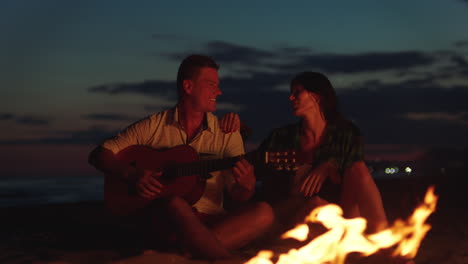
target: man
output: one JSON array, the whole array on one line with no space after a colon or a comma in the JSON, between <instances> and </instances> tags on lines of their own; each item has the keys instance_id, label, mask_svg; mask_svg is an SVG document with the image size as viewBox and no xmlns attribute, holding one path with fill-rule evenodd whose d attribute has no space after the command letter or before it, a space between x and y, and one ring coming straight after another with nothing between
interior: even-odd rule
<instances>
[{"instance_id":1,"label":"man","mask_svg":"<svg viewBox=\"0 0 468 264\"><path fill-rule=\"evenodd\" d=\"M272 224L273 212L267 203L255 203L245 206L234 212L226 213L223 207L223 191L225 187L233 201L244 202L252 197L256 180L252 166L246 159L240 159L232 169L213 172L207 181L202 197L192 206L184 199L175 195L167 196L163 195L165 188L159 179L161 172L146 170L119 161L116 155L125 148L134 145L142 145L157 149L165 149L185 144L191 146L202 156L210 156L216 158L232 157L244 154L243 142L238 132L226 134L220 130L217 117L210 112L216 111L216 99L221 93L217 71L219 67L211 58L200 55L191 55L184 59L179 68L177 78L178 102L175 107L143 119L131 125L115 137L107 140L90 153L89 162L102 172L127 181L129 188L139 196L151 203L140 211L149 219L148 232L153 232L160 242L163 237L167 243L174 240L193 256L213 259L230 257L230 250L244 246L262 234ZM161 236L167 230L176 235Z\"/></svg>"}]
</instances>

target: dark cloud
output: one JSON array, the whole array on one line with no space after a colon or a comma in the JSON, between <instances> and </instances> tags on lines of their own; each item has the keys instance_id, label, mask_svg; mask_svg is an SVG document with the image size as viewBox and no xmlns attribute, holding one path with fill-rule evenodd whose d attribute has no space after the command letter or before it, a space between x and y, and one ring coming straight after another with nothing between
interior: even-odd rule
<instances>
[{"instance_id":1,"label":"dark cloud","mask_svg":"<svg viewBox=\"0 0 468 264\"><path fill-rule=\"evenodd\" d=\"M315 70L324 72L329 74L340 73L350 73L375 72L393 70L407 71L416 67L433 65L438 59L439 53L426 53L418 51L379 52L352 54L339 54L315 53L305 47L281 47L269 50L239 45L222 41L212 41L205 43L197 53L205 54L211 56L223 67L234 68L246 70L247 73L256 67L279 72L295 72L307 70ZM182 52L162 55L172 60L179 62L189 54Z\"/></svg>"},{"instance_id":2,"label":"dark cloud","mask_svg":"<svg viewBox=\"0 0 468 264\"><path fill-rule=\"evenodd\" d=\"M297 47L287 46L283 46L276 49L275 53L280 54L287 56L296 55L301 55L308 54L312 53L312 50L310 48L304 47Z\"/></svg>"},{"instance_id":3,"label":"dark cloud","mask_svg":"<svg viewBox=\"0 0 468 264\"><path fill-rule=\"evenodd\" d=\"M340 101L344 113L358 124L366 138L366 143L409 144L436 145L441 144L460 145L468 145L468 139L464 136L468 131L468 127L465 112L468 112L468 87L457 87L445 88L434 85L429 86L424 82L403 82L398 84L388 85L379 85L339 92ZM446 116L459 116L459 120L450 120ZM425 114L426 118L414 118L415 113L421 115Z\"/></svg>"},{"instance_id":4,"label":"dark cloud","mask_svg":"<svg viewBox=\"0 0 468 264\"><path fill-rule=\"evenodd\" d=\"M83 118L87 120L110 121L128 121L135 120L135 117L132 117L124 115L111 113L96 113L92 114L84 115Z\"/></svg>"},{"instance_id":5,"label":"dark cloud","mask_svg":"<svg viewBox=\"0 0 468 264\"><path fill-rule=\"evenodd\" d=\"M112 95L123 94L136 94L148 96L157 96L164 97L169 100L176 99L177 91L176 82L156 81L146 81L142 83L106 84L88 88L88 91L94 93L103 93ZM258 72L250 72L250 75L246 77L238 77L228 76L221 78L220 83L224 93L228 90L232 91L253 90L251 89L269 90L276 93L274 87L288 81L292 75L288 73L271 73L256 71ZM223 95L222 97L228 97Z\"/></svg>"},{"instance_id":6,"label":"dark cloud","mask_svg":"<svg viewBox=\"0 0 468 264\"><path fill-rule=\"evenodd\" d=\"M463 56L457 55L453 55L452 57L451 55L451 60L457 65L455 66L461 67L465 69L468 69L468 62Z\"/></svg>"},{"instance_id":7,"label":"dark cloud","mask_svg":"<svg viewBox=\"0 0 468 264\"><path fill-rule=\"evenodd\" d=\"M13 119L14 115L9 113L0 113L0 121L3 120L9 120Z\"/></svg>"},{"instance_id":8,"label":"dark cloud","mask_svg":"<svg viewBox=\"0 0 468 264\"><path fill-rule=\"evenodd\" d=\"M234 44L221 41L213 41L206 44L205 48L206 52L215 58L220 63L237 63L245 65L246 64L250 65L257 64L263 60L272 58L276 55L272 52L262 50L250 47L239 45Z\"/></svg>"},{"instance_id":9,"label":"dark cloud","mask_svg":"<svg viewBox=\"0 0 468 264\"><path fill-rule=\"evenodd\" d=\"M44 137L33 139L22 139L0 140L0 145L19 145L42 144L58 145L71 144L85 145L92 144L98 144L108 137L115 135L117 131L103 127L95 126L97 127L92 127L87 130L71 131L59 131L48 137Z\"/></svg>"},{"instance_id":10,"label":"dark cloud","mask_svg":"<svg viewBox=\"0 0 468 264\"><path fill-rule=\"evenodd\" d=\"M453 44L457 47L467 47L468 45L468 41L458 41ZM468 2L468 0L465 1Z\"/></svg>"},{"instance_id":11,"label":"dark cloud","mask_svg":"<svg viewBox=\"0 0 468 264\"><path fill-rule=\"evenodd\" d=\"M170 107L173 107L176 103L169 102L165 104L146 105L143 106L144 111L148 113L148 114L155 113L162 111Z\"/></svg>"},{"instance_id":12,"label":"dark cloud","mask_svg":"<svg viewBox=\"0 0 468 264\"><path fill-rule=\"evenodd\" d=\"M40 126L49 125L50 123L50 121L44 118L39 117L27 116L23 116L21 117L17 117L16 120L17 123L27 125Z\"/></svg>"},{"instance_id":13,"label":"dark cloud","mask_svg":"<svg viewBox=\"0 0 468 264\"><path fill-rule=\"evenodd\" d=\"M336 73L349 73L372 72L391 70L406 70L414 67L431 65L435 62L435 58L428 54L414 51L408 51L404 52L383 52L379 53L345 54L322 54L302 56L295 61L285 63L271 64L271 66L277 68L278 70L299 71L304 71L304 69L313 69L331 74Z\"/></svg>"},{"instance_id":14,"label":"dark cloud","mask_svg":"<svg viewBox=\"0 0 468 264\"><path fill-rule=\"evenodd\" d=\"M47 118L43 117L24 115L26 116L19 116L14 114L8 113L0 113L0 121L12 121L16 123L21 125L38 126L43 126L48 125L52 122Z\"/></svg>"},{"instance_id":15,"label":"dark cloud","mask_svg":"<svg viewBox=\"0 0 468 264\"><path fill-rule=\"evenodd\" d=\"M438 122L443 122L448 123L468 125L468 112L409 112L404 116L406 119L415 120L434 120Z\"/></svg>"},{"instance_id":16,"label":"dark cloud","mask_svg":"<svg viewBox=\"0 0 468 264\"><path fill-rule=\"evenodd\" d=\"M362 88L338 91L343 108L352 118L368 120L377 119L399 119L407 113L412 112L449 112L456 113L468 110L468 106L466 103L468 100L468 87L459 87L445 88L434 85L429 86L426 82L409 81L401 83L385 85L374 81L372 86L367 83L363 84Z\"/></svg>"},{"instance_id":17,"label":"dark cloud","mask_svg":"<svg viewBox=\"0 0 468 264\"><path fill-rule=\"evenodd\" d=\"M222 41L212 41L203 45L200 51L194 53L198 53L203 54L213 57L221 66L231 66L235 65L250 66L261 66L265 60L271 59L276 56L274 52L241 45L239 45ZM167 57L178 62L179 62L190 54L184 52L180 53L163 54L163 56Z\"/></svg>"},{"instance_id":18,"label":"dark cloud","mask_svg":"<svg viewBox=\"0 0 468 264\"><path fill-rule=\"evenodd\" d=\"M105 93L113 95L120 94L137 94L149 96L160 96L175 97L176 91L176 81L145 81L140 83L124 83L106 84L92 87L87 90L90 92L101 93Z\"/></svg>"},{"instance_id":19,"label":"dark cloud","mask_svg":"<svg viewBox=\"0 0 468 264\"><path fill-rule=\"evenodd\" d=\"M285 71L286 72L273 72L275 73L267 72L253 72L247 77L240 77L228 76L221 78L220 82L220 86L225 90L236 92L258 90L268 91L273 92L277 92L275 88L279 85L290 82L289 81L293 75Z\"/></svg>"}]
</instances>

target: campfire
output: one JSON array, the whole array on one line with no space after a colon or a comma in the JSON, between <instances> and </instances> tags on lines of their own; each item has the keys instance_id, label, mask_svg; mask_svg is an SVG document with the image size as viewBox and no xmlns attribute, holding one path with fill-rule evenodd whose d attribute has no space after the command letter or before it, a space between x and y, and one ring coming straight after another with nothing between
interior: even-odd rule
<instances>
[{"instance_id":1,"label":"campfire","mask_svg":"<svg viewBox=\"0 0 468 264\"><path fill-rule=\"evenodd\" d=\"M342 209L338 205L331 204L319 207L313 210L306 218L304 224L297 225L296 227L282 235L283 239L291 238L301 241L306 241L309 234L309 226L305 223L320 223L329 230L321 234L299 249L290 249L289 252L279 255L276 264L320 264L324 263L337 264L343 264L348 254L355 252L365 256L369 256L383 249L391 249L393 257L401 257L410 259L415 257L423 238L430 229L430 225L425 223L430 214L434 212L437 201L437 197L434 193L434 188L432 185L427 191L425 197L424 202L416 208L412 214L406 221L400 220L395 221L393 225L386 229L374 234L365 234L366 224L366 220L362 218L346 219L342 217L343 213ZM275 256L273 251L263 250L244 264L273 264L272 259Z\"/></svg>"}]
</instances>

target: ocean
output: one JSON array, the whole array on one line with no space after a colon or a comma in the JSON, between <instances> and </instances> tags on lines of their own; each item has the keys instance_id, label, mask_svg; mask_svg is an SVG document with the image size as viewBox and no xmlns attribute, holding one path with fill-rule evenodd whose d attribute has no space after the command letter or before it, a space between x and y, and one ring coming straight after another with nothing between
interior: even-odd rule
<instances>
[{"instance_id":1,"label":"ocean","mask_svg":"<svg viewBox=\"0 0 468 264\"><path fill-rule=\"evenodd\" d=\"M103 176L84 177L42 177L0 178L0 207L17 207L44 204L89 201L103 200Z\"/></svg>"},{"instance_id":2,"label":"ocean","mask_svg":"<svg viewBox=\"0 0 468 264\"><path fill-rule=\"evenodd\" d=\"M103 184L104 178L101 174L96 176L70 177L19 177L15 178L3 177L0 178L0 207L14 207L36 205L42 204L61 203L87 201L103 201ZM409 177L406 173L385 174L382 167L377 170L373 170L372 174L374 178L390 178Z\"/></svg>"}]
</instances>

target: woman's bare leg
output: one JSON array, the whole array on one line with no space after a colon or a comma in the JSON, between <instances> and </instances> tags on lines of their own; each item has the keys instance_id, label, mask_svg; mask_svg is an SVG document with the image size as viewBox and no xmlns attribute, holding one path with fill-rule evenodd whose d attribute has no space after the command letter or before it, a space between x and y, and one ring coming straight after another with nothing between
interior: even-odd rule
<instances>
[{"instance_id":1,"label":"woman's bare leg","mask_svg":"<svg viewBox=\"0 0 468 264\"><path fill-rule=\"evenodd\" d=\"M353 218L359 216L361 216L367 219L368 226L367 231L371 233L379 231L387 227L388 224L380 193L364 162L360 161L355 163L345 172L342 189L341 204L346 218Z\"/></svg>"}]
</instances>

